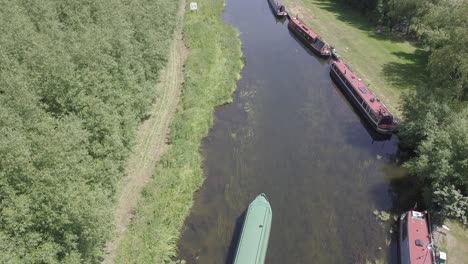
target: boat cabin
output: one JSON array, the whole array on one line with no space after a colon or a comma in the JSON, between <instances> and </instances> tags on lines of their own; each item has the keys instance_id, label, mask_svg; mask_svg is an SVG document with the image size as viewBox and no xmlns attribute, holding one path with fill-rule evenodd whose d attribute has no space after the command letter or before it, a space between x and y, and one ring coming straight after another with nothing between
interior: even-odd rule
<instances>
[{"instance_id":1,"label":"boat cabin","mask_svg":"<svg viewBox=\"0 0 468 264\"><path fill-rule=\"evenodd\" d=\"M323 57L329 57L331 54L331 49L329 45L315 32L307 26L304 22L297 18L291 17L288 26L301 40L305 44L314 51L314 52Z\"/></svg>"},{"instance_id":2,"label":"boat cabin","mask_svg":"<svg viewBox=\"0 0 468 264\"><path fill-rule=\"evenodd\" d=\"M427 213L425 213L414 211L410 211L403 214L400 218L399 248L400 264L435 264L435 251L433 246L427 217Z\"/></svg>"},{"instance_id":3,"label":"boat cabin","mask_svg":"<svg viewBox=\"0 0 468 264\"><path fill-rule=\"evenodd\" d=\"M330 72L332 76L346 91L350 98L366 117L377 131L381 133L392 133L395 127L395 123L393 115L389 112L387 108L373 92L362 81L352 70L349 66L342 61L339 60L332 63Z\"/></svg>"}]
</instances>

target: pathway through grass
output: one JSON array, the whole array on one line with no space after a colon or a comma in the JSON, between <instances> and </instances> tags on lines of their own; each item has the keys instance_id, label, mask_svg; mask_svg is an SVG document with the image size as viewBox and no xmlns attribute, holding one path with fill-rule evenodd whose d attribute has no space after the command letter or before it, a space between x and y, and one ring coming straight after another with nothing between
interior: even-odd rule
<instances>
[{"instance_id":1,"label":"pathway through grass","mask_svg":"<svg viewBox=\"0 0 468 264\"><path fill-rule=\"evenodd\" d=\"M435 232L436 240L441 240L441 251L445 251L447 254L447 263L468 263L468 229L457 221L451 220L445 221L445 225L449 227L450 231L443 230L443 233Z\"/></svg>"},{"instance_id":2,"label":"pathway through grass","mask_svg":"<svg viewBox=\"0 0 468 264\"><path fill-rule=\"evenodd\" d=\"M286 0L287 9L294 16L298 16L335 48L342 57L365 82L370 84L371 89L383 100L391 110L399 114L399 106L402 94L406 91L413 91L416 87L424 85L426 75L425 69L427 53L409 42L390 34L377 34L376 29L364 16L352 10L340 1L326 0Z\"/></svg>"},{"instance_id":3,"label":"pathway through grass","mask_svg":"<svg viewBox=\"0 0 468 264\"><path fill-rule=\"evenodd\" d=\"M167 65L160 73L160 80L156 87L155 91L157 95L153 104L148 114L149 118L143 122L139 129L136 139L136 143L132 155L130 156L127 168L127 175L122 181L121 188L117 196L118 198L115 216L116 233L114 239L107 244L106 249L106 254L103 263L113 263L116 251L120 243L125 237L127 228L130 222L138 200L144 187L149 181L154 170L155 164L166 150L168 146L166 142L170 124L175 113L179 100L181 87L184 79L183 72L183 67L187 53L183 42L182 35L183 19L185 7L185 0L182 0L177 17L177 22L171 47L169 53Z\"/></svg>"},{"instance_id":4,"label":"pathway through grass","mask_svg":"<svg viewBox=\"0 0 468 264\"><path fill-rule=\"evenodd\" d=\"M192 206L193 192L197 190L203 182L200 149L201 139L206 135L213 122L213 111L216 106L230 101L242 68L240 42L238 33L221 19L225 2L217 0L206 0L198 2L198 11L189 11L185 4L184 30L184 41L189 51L184 71L185 76L181 99L181 106L175 117L169 138L170 148L157 164L152 180L146 186L131 223L127 234L118 247L116 261L118 263L174 263L177 256L176 244L179 237L183 223Z\"/></svg>"}]
</instances>

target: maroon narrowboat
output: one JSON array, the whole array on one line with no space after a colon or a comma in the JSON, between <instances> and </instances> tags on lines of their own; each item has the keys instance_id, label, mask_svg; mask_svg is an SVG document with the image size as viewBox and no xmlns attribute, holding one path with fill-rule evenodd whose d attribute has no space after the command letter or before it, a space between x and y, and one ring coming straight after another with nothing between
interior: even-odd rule
<instances>
[{"instance_id":1,"label":"maroon narrowboat","mask_svg":"<svg viewBox=\"0 0 468 264\"><path fill-rule=\"evenodd\" d=\"M331 54L331 49L329 45L316 33L308 27L307 28L306 24L298 18L290 17L289 18L288 28L295 33L304 44L314 52L318 55L325 58L329 58Z\"/></svg>"},{"instance_id":2,"label":"maroon narrowboat","mask_svg":"<svg viewBox=\"0 0 468 264\"><path fill-rule=\"evenodd\" d=\"M286 17L287 15L286 9L284 5L281 1L282 0L268 0L270 7L275 15L276 17L281 18Z\"/></svg>"},{"instance_id":3,"label":"maroon narrowboat","mask_svg":"<svg viewBox=\"0 0 468 264\"><path fill-rule=\"evenodd\" d=\"M409 211L401 215L399 222L399 258L400 264L435 264L435 249L432 242L432 238L430 230L430 225L427 213L425 213L414 211Z\"/></svg>"},{"instance_id":4,"label":"maroon narrowboat","mask_svg":"<svg viewBox=\"0 0 468 264\"><path fill-rule=\"evenodd\" d=\"M331 77L337 82L339 86L343 88L355 105L364 115L374 129L381 134L392 134L396 126L394 118L387 108L373 93L351 69L347 64L340 60L332 62L330 72Z\"/></svg>"}]
</instances>

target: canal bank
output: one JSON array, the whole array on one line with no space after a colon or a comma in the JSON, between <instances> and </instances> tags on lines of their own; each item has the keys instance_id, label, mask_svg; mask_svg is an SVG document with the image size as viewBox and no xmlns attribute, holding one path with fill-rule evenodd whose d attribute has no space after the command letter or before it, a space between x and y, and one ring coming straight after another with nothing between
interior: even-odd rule
<instances>
[{"instance_id":1,"label":"canal bank","mask_svg":"<svg viewBox=\"0 0 468 264\"><path fill-rule=\"evenodd\" d=\"M224 19L240 31L246 63L231 104L220 106L215 112L215 122L207 137L203 141L202 151L204 158L203 168L206 178L201 189L195 193L193 208L184 225L183 234L178 244L179 258L191 263L229 263L233 258L243 221L242 216L250 201L263 191L268 196L274 213L266 263L363 263L371 259L383 259L390 263L396 256L396 248L388 226L375 218L374 211L400 211L395 208L392 180L402 173L395 161L398 151L396 136L386 140L375 137L363 118L356 112L342 92L330 79L328 61L319 59L304 47L287 28L287 20L276 20L266 1L227 0Z\"/></svg>"},{"instance_id":2,"label":"canal bank","mask_svg":"<svg viewBox=\"0 0 468 264\"><path fill-rule=\"evenodd\" d=\"M203 181L201 166L202 159L199 151L201 139L205 136L213 122L213 110L215 106L230 102L232 93L235 88L242 67L240 43L238 33L223 21L221 16L224 6L222 1L209 0L198 3L198 11L190 11L187 3L185 10L183 33L183 40L188 50L188 54L184 70L184 81L180 104L171 128L168 140L169 148L167 152L157 164L152 178L145 188L125 237L121 242L117 250L116 263L169 263L176 255L176 243L180 234L182 224L192 205L193 192L199 188Z\"/></svg>"},{"instance_id":3,"label":"canal bank","mask_svg":"<svg viewBox=\"0 0 468 264\"><path fill-rule=\"evenodd\" d=\"M369 22L367 17L353 10L342 1L326 0L284 0L290 15L297 16L301 19L335 48L340 55L366 83L370 84L370 88L382 99L391 111L401 118L400 108L402 96L407 92L413 92L418 87L424 87L427 76L425 70L427 63L427 53L402 37L395 34L385 33L378 33L376 26Z\"/></svg>"}]
</instances>

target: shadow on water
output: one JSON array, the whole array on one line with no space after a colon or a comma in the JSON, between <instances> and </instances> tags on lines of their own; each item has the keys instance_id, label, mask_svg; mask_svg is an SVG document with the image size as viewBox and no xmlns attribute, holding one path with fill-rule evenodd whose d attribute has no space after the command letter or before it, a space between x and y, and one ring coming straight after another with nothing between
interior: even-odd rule
<instances>
[{"instance_id":1,"label":"shadow on water","mask_svg":"<svg viewBox=\"0 0 468 264\"><path fill-rule=\"evenodd\" d=\"M406 89L410 86L418 88L423 86L427 83L428 73L426 69L426 66L428 62L428 57L429 53L421 49L417 49L414 53L398 52L391 53L406 61L406 63L391 62L384 65L382 71L387 81L391 83L395 86L402 89Z\"/></svg>"},{"instance_id":2,"label":"shadow on water","mask_svg":"<svg viewBox=\"0 0 468 264\"><path fill-rule=\"evenodd\" d=\"M288 26L288 31L290 36L309 54L311 56L318 59L320 61L324 63L328 63L329 59L322 58L318 56L307 46L304 43Z\"/></svg>"},{"instance_id":3,"label":"shadow on water","mask_svg":"<svg viewBox=\"0 0 468 264\"><path fill-rule=\"evenodd\" d=\"M229 247L226 259L225 264L230 264L234 263L235 255L236 257L236 252L240 238L243 225L244 225L247 209L242 213L242 215L237 218L233 232L232 238Z\"/></svg>"},{"instance_id":4,"label":"shadow on water","mask_svg":"<svg viewBox=\"0 0 468 264\"><path fill-rule=\"evenodd\" d=\"M334 86L346 100L349 106L353 109L354 113L360 117L360 124L366 131L372 140L372 144L374 142L390 141L394 137L398 137L395 135L387 135L379 133L372 127L367 120L358 107L351 98L335 80L330 76L334 84ZM356 131L353 133L346 133L345 136L349 144L363 144L359 140L359 138L364 138ZM351 128L350 131L354 131Z\"/></svg>"}]
</instances>

